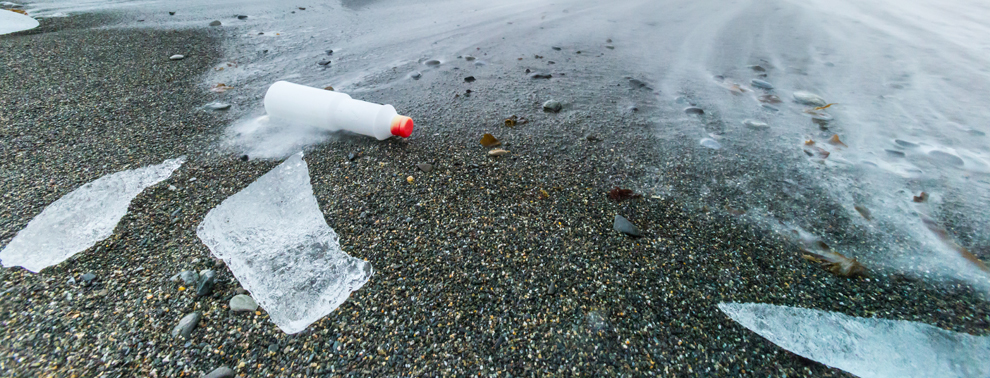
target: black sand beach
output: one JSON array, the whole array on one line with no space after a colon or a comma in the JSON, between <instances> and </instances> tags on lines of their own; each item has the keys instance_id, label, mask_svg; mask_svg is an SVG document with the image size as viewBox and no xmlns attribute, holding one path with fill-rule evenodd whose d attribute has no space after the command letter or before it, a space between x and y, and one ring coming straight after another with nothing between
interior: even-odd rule
<instances>
[{"instance_id":1,"label":"black sand beach","mask_svg":"<svg viewBox=\"0 0 990 378\"><path fill-rule=\"evenodd\" d=\"M745 162L657 133L676 117L657 104L653 91L599 69L609 58L600 41L589 41L581 52L532 51L528 54L561 54L555 65L529 58L479 75L462 61L445 63L432 87L374 91L365 100L396 105L417 121L412 138L380 141L344 134L305 152L316 197L329 225L337 231L344 252L372 263L375 276L338 309L299 334L285 335L263 313L231 313L227 302L241 289L237 281L197 238L194 230L207 212L279 163L250 159L215 147L227 124L247 110L235 107L227 113L201 110L202 105L227 95L210 93L201 76L222 60L222 31L214 29L170 30L98 29L102 16L44 20L39 30L0 37L0 212L0 244L4 245L49 203L99 176L184 155L190 159L171 178L139 194L109 240L35 275L20 268L0 269L0 376L196 376L226 365L238 376L518 376L753 376L821 377L850 375L787 352L733 322L715 307L720 302L759 302L836 311L855 316L920 321L953 331L984 335L990 330L987 299L965 286L922 281L884 270L871 271L870 278L843 279L801 258L797 244L724 209L738 195L726 179L756 175L743 189L768 187L751 195L788 211L804 207L827 215L830 203L779 202L772 184L792 175L784 169L754 169L765 162ZM608 197L616 186L642 192L659 177L681 194L715 179L708 199L648 195L619 202ZM211 294L202 298L169 279L182 270L217 269L219 280ZM869 243L841 218L823 216L814 227L845 243ZM203 318L187 340L169 334L185 314L202 310ZM478 141L485 132L498 137L509 154L491 158ZM612 229L614 216L622 215L641 229L644 237L632 238ZM553 98L565 103L561 113L543 112L542 103ZM795 159L788 151L768 152L767 161ZM525 69L553 72L550 79L530 79ZM514 115L527 121L508 128L503 120ZM167 59L179 49L188 56L179 62ZM707 127L718 127L717 115L711 115ZM416 166L431 163L430 173Z\"/></svg>"}]
</instances>

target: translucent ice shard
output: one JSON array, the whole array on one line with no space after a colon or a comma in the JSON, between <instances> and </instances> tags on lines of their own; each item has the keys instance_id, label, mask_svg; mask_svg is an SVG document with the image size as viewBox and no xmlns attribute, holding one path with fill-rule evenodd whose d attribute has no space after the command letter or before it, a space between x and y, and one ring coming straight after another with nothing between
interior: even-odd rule
<instances>
[{"instance_id":1,"label":"translucent ice shard","mask_svg":"<svg viewBox=\"0 0 990 378\"><path fill-rule=\"evenodd\" d=\"M330 313L346 300L350 293L364 285L372 274L371 264L350 256L341 250L335 231L326 224L313 193L307 165L302 159L302 152L294 155L240 192L230 197L208 213L196 233L214 255L224 261L238 280L283 331L290 334L302 331L310 324Z\"/></svg>"},{"instance_id":2,"label":"translucent ice shard","mask_svg":"<svg viewBox=\"0 0 990 378\"><path fill-rule=\"evenodd\" d=\"M39 26L39 22L31 17L2 9L0 9L0 35L12 33L20 31L32 29Z\"/></svg>"},{"instance_id":3,"label":"translucent ice shard","mask_svg":"<svg viewBox=\"0 0 990 378\"><path fill-rule=\"evenodd\" d=\"M167 160L161 164L110 174L86 184L62 197L47 207L21 230L0 253L0 262L6 267L19 266L34 272L59 263L110 236L119 221L126 214L130 201L145 189L166 179L183 164L185 157Z\"/></svg>"},{"instance_id":4,"label":"translucent ice shard","mask_svg":"<svg viewBox=\"0 0 990 378\"><path fill-rule=\"evenodd\" d=\"M871 318L859 318L832 312L755 303L721 303L717 306L732 319L777 345L800 356L846 371L861 377L987 377L990 372L990 338L948 331L922 323Z\"/></svg>"}]
</instances>

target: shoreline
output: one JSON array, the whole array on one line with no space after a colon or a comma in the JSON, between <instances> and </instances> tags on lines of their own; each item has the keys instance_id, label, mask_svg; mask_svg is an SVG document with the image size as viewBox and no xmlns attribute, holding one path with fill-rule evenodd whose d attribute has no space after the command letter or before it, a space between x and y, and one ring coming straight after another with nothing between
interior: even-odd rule
<instances>
[{"instance_id":1,"label":"shoreline","mask_svg":"<svg viewBox=\"0 0 990 378\"><path fill-rule=\"evenodd\" d=\"M0 319L3 323L0 360L12 376L53 374L170 376L204 373L225 365L241 376L351 375L362 376L604 376L608 375L851 376L786 352L728 319L715 307L720 301L759 302L822 309L856 316L919 321L954 331L985 335L990 329L986 298L972 290L886 274L863 280L841 279L801 259L795 244L722 211L701 212L673 199L640 198L616 203L606 195L613 187L640 187L653 167L685 150L663 150L650 117L660 113L652 92L630 90L624 79L595 76L593 55L559 63L554 80L533 80L520 73L528 61L481 75L473 85L462 82L468 68L435 70L437 87L366 93L368 101L390 100L418 121L412 138L382 142L342 135L305 151L315 195L344 252L371 262L377 273L339 308L297 335L285 335L263 314L232 314L226 306L240 286L195 236L195 227L208 211L275 166L278 161L240 161L236 154L211 152L233 115L194 110L218 97L203 88L199 78L221 59L221 37L209 29L170 31L52 26L43 21L38 31L0 37L7 74L0 73L0 98L19 106L1 110L3 171L20 173L3 177L3 244L45 206L75 188L102 175L187 154L190 160L169 179L137 196L111 238L57 266L33 275L17 267L0 270ZM182 270L217 269L219 281L211 296L196 299L168 279ZM184 314L203 310L204 317L188 341L173 339L168 333ZM476 141L486 132L496 135L511 154L491 159ZM626 216L644 231L644 238L632 239L611 230L615 214ZM560 114L541 112L542 100L560 97L566 107ZM641 107L637 112L624 112L607 99L631 99ZM199 52L179 62L168 61L169 52L180 48ZM509 129L500 123L512 114L530 121ZM97 276L91 285L67 283L87 272ZM433 164L431 173L419 171L418 163Z\"/></svg>"}]
</instances>

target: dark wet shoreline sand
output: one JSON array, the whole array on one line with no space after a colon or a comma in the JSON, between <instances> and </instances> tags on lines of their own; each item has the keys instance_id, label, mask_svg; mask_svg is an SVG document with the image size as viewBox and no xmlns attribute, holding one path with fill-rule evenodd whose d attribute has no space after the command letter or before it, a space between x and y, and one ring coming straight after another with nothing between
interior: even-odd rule
<instances>
[{"instance_id":1,"label":"dark wet shoreline sand","mask_svg":"<svg viewBox=\"0 0 990 378\"><path fill-rule=\"evenodd\" d=\"M533 80L510 69L465 85L462 72L446 70L430 90L400 92L392 102L418 121L412 138L381 142L345 135L306 151L314 191L327 220L340 236L344 252L371 262L376 274L340 308L297 335L285 335L263 314L231 314L226 305L240 285L196 238L195 228L206 212L275 166L278 162L249 160L213 149L215 139L236 113L210 113L195 109L218 97L200 83L203 73L221 60L221 33L207 29L178 31L89 29L96 21L76 18L44 22L41 31L0 37L0 89L1 191L0 242L5 243L46 205L75 188L102 175L187 154L190 160L169 179L139 195L111 238L57 266L33 275L19 268L0 269L0 369L8 376L194 376L228 365L240 376L745 376L850 376L784 351L729 320L715 307L720 301L759 302L815 308L859 316L918 321L955 331L987 335L990 319L984 297L962 286L940 286L897 275L879 275L867 280L840 279L800 258L796 244L718 209L706 213L675 200L646 197L615 203L606 193L616 186L636 188L650 170L690 150L662 149L650 121L652 93L634 92L579 60L557 63L577 67L552 80ZM218 269L220 282L212 295L198 299L168 279L180 270ZM175 340L168 334L180 318L193 310L205 313L190 340ZM487 131L499 137L511 154L491 159L477 141ZM611 230L614 215L624 215L644 231L644 238L633 239ZM641 102L641 112L623 113L615 105L595 106L622 95ZM542 113L540 103L550 97L565 98L565 110L559 114ZM501 120L515 113L531 122L506 129ZM91 286L67 282L91 271L97 278ZM393 94L373 92L367 100L387 102ZM188 56L178 63L166 58L180 49ZM415 167L430 162L435 170L426 174Z\"/></svg>"}]
</instances>

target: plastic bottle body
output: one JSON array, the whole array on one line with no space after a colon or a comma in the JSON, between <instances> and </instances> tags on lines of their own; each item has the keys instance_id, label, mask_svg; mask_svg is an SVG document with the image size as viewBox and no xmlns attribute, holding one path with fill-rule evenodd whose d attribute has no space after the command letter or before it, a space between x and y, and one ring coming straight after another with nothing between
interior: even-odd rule
<instances>
[{"instance_id":1,"label":"plastic bottle body","mask_svg":"<svg viewBox=\"0 0 990 378\"><path fill-rule=\"evenodd\" d=\"M381 105L353 99L347 94L319 89L283 81L279 81L273 84L267 91L264 102L265 109L271 118L332 130L344 130L384 140L394 135L408 137L412 130L412 120L407 117L399 116L392 105Z\"/></svg>"}]
</instances>

